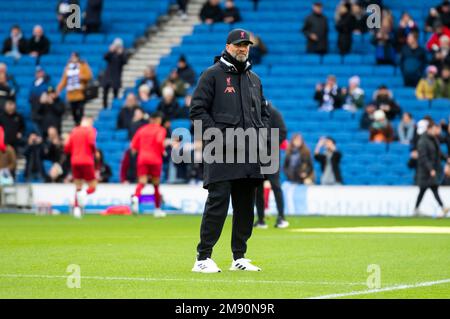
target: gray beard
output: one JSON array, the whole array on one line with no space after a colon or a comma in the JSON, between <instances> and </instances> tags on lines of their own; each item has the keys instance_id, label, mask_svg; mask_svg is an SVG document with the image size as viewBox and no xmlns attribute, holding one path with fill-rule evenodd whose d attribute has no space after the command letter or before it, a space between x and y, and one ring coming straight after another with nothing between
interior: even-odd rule
<instances>
[{"instance_id":1,"label":"gray beard","mask_svg":"<svg viewBox=\"0 0 450 319\"><path fill-rule=\"evenodd\" d=\"M233 54L230 53L230 55L238 61L241 62L246 62L248 59L248 53L247 55L243 55Z\"/></svg>"}]
</instances>

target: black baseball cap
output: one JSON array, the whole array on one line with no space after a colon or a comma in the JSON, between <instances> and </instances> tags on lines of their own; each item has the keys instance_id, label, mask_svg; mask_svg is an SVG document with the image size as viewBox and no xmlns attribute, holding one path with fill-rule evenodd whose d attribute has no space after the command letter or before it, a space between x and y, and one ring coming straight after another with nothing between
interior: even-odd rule
<instances>
[{"instance_id":1,"label":"black baseball cap","mask_svg":"<svg viewBox=\"0 0 450 319\"><path fill-rule=\"evenodd\" d=\"M244 42L249 42L247 43L253 44L253 43L250 39L250 33L247 31L243 29L233 29L228 35L226 44L236 44Z\"/></svg>"}]
</instances>

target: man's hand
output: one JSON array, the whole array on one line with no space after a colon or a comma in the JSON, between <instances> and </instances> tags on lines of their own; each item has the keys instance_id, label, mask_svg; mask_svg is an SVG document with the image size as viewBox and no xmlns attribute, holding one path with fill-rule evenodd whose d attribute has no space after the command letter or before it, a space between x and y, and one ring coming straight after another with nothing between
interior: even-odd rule
<instances>
[{"instance_id":1,"label":"man's hand","mask_svg":"<svg viewBox=\"0 0 450 319\"><path fill-rule=\"evenodd\" d=\"M318 39L318 36L314 33L310 33L309 36L310 40L315 41L319 40Z\"/></svg>"},{"instance_id":2,"label":"man's hand","mask_svg":"<svg viewBox=\"0 0 450 319\"><path fill-rule=\"evenodd\" d=\"M435 177L436 176L436 172L434 169L430 171L430 175L431 177Z\"/></svg>"}]
</instances>

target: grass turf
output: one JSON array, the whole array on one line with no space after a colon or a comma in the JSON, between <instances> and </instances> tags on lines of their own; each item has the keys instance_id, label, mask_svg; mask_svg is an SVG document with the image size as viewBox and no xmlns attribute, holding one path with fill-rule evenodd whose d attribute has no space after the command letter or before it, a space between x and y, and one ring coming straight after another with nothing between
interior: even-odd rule
<instances>
[{"instance_id":1,"label":"grass turf","mask_svg":"<svg viewBox=\"0 0 450 319\"><path fill-rule=\"evenodd\" d=\"M151 216L86 216L80 221L67 216L41 216L10 214L0 214L0 298L305 298L367 290L367 265L378 264L381 270L381 288L441 280L450 278L450 234L369 234L297 233L284 229L254 230L246 255L264 270L260 273L234 272L228 271L231 261L230 243L231 225L229 217L212 257L224 272L217 274L197 274L190 271L193 265L199 234L200 216L169 216L164 219L155 219ZM450 226L450 220L391 218L317 217L290 217L291 228L378 226ZM345 298L450 298L450 282L437 285L350 296ZM66 268L70 263L81 266L81 289L69 289L66 284ZM267 222L273 225L273 218Z\"/></svg>"}]
</instances>

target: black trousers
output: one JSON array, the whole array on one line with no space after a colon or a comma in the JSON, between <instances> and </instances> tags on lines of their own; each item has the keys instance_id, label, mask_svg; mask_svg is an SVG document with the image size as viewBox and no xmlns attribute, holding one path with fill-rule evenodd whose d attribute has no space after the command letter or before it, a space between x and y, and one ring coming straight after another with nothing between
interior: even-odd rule
<instances>
[{"instance_id":1,"label":"black trousers","mask_svg":"<svg viewBox=\"0 0 450 319\"><path fill-rule=\"evenodd\" d=\"M81 120L84 115L84 111L85 101L77 101L75 102L69 102L70 107L72 112L73 119L75 123L76 127L77 126L80 124Z\"/></svg>"},{"instance_id":2,"label":"black trousers","mask_svg":"<svg viewBox=\"0 0 450 319\"><path fill-rule=\"evenodd\" d=\"M420 187L420 190L417 199L416 203L415 208L418 208L422 200L427 189L430 188L434 196L440 207L443 207L443 204L439 195L438 190L438 186L436 185L428 187Z\"/></svg>"},{"instance_id":3,"label":"black trousers","mask_svg":"<svg viewBox=\"0 0 450 319\"><path fill-rule=\"evenodd\" d=\"M274 193L278 214L278 220L284 219L284 200L282 191L281 187L279 171L274 174L266 175L266 179L270 182L272 190ZM264 222L264 186L262 182L257 188L256 195L256 205L258 217L258 222Z\"/></svg>"},{"instance_id":4,"label":"black trousers","mask_svg":"<svg viewBox=\"0 0 450 319\"><path fill-rule=\"evenodd\" d=\"M234 260L244 257L247 249L247 241L251 236L253 228L255 196L256 187L262 183L262 179L236 179L238 180L225 181L213 183L208 186L208 197L206 202L201 225L200 234L200 242L197 248L198 255L196 259L201 260L211 257L212 251L220 236L226 219L231 195L233 211L231 246Z\"/></svg>"},{"instance_id":5,"label":"black trousers","mask_svg":"<svg viewBox=\"0 0 450 319\"><path fill-rule=\"evenodd\" d=\"M108 108L108 97L109 91L111 88L111 86L109 85L105 85L103 88L103 108L106 109ZM114 99L118 98L119 90L118 88L112 88L113 92Z\"/></svg>"}]
</instances>

